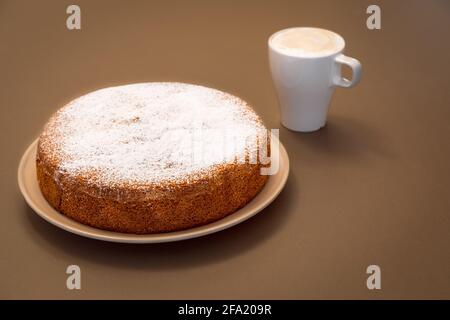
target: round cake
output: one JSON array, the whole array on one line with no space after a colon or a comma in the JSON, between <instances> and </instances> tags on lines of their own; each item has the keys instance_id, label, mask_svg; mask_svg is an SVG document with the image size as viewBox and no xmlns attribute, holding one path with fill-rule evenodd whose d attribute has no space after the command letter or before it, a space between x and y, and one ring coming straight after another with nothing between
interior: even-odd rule
<instances>
[{"instance_id":1,"label":"round cake","mask_svg":"<svg viewBox=\"0 0 450 320\"><path fill-rule=\"evenodd\" d=\"M269 177L261 174L261 168L269 165L267 156L270 137L260 119L246 102L230 94L202 86L179 83L141 83L102 89L77 98L56 112L48 122L39 138L36 161L38 182L43 195L52 206L61 213L81 223L102 229L127 233L144 234L177 231L209 223L231 214L254 198L263 187Z\"/></svg>"}]
</instances>

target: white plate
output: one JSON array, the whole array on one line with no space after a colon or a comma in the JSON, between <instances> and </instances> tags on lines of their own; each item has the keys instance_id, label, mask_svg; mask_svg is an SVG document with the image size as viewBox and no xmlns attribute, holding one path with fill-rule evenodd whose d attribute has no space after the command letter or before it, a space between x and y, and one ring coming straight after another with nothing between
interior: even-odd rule
<instances>
[{"instance_id":1,"label":"white plate","mask_svg":"<svg viewBox=\"0 0 450 320\"><path fill-rule=\"evenodd\" d=\"M37 139L28 147L20 162L18 172L18 179L19 187L26 201L29 205L36 213L49 222L67 231L83 236L95 239L114 242L133 243L149 243L168 242L188 239L202 236L223 230L242 222L258 213L272 202L279 194L283 188L287 180L289 171L289 161L287 152L280 142L280 155L279 170L277 174L270 176L268 181L262 191L250 202L244 207L232 214L224 218L209 224L181 231L155 234L141 235L122 233L103 230L92 227L82 224L63 215L50 206L43 196L38 185L36 171L35 160L37 145Z\"/></svg>"}]
</instances>

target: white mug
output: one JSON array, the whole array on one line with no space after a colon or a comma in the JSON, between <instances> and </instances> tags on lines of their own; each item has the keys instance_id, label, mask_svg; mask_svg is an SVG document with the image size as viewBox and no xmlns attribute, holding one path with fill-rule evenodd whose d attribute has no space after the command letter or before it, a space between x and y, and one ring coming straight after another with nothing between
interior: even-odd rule
<instances>
[{"instance_id":1,"label":"white mug","mask_svg":"<svg viewBox=\"0 0 450 320\"><path fill-rule=\"evenodd\" d=\"M358 60L344 55L345 41L340 35L328 30L316 28L288 28L280 31L272 35L268 41L270 67L281 110L281 120L283 125L289 129L302 132L311 132L319 129L325 125L330 101L335 87L350 88L359 82L361 75L361 65ZM347 65L352 69L353 75L351 81L341 76L341 64ZM299 33L305 38L298 38ZM303 44L308 47L303 48Z\"/></svg>"}]
</instances>

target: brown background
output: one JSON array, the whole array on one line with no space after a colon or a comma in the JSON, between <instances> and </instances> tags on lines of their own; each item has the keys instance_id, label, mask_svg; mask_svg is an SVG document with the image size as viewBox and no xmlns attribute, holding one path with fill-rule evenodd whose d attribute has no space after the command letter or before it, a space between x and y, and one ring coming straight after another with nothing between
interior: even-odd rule
<instances>
[{"instance_id":1,"label":"brown background","mask_svg":"<svg viewBox=\"0 0 450 320\"><path fill-rule=\"evenodd\" d=\"M449 59L450 1L443 1L130 1L76 1L82 8L82 31L68 31L65 26L67 1L0 1L0 102L1 106L0 229L0 298L370 298L450 298L450 153L449 148L450 126ZM236 227L207 237L176 243L152 245L123 245L90 240L60 230L39 218L25 203L18 189L16 175L19 160L25 149L36 137L52 112L76 96L106 86L135 82L168 80L199 83L234 93L249 101L271 129L280 127L277 103L268 68L266 40L274 31L291 26L318 26L339 32L347 41L346 53L363 61L363 76L361 84L350 90L338 89L334 97L327 127L314 134L299 134L281 128L280 136L290 155L291 171L286 188L273 204L257 216ZM65 269L70 264L78 264L82 270L82 291L68 291L65 286ZM382 31L370 31L365 27L367 5L378 2L382 9ZM377 263L382 269L382 291L369 291L366 287L366 266Z\"/></svg>"}]
</instances>

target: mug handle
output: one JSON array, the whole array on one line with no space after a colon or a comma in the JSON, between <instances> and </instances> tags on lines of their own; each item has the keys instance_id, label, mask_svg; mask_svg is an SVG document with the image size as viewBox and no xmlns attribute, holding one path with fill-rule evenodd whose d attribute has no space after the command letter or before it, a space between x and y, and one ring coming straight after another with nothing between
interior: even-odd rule
<instances>
[{"instance_id":1,"label":"mug handle","mask_svg":"<svg viewBox=\"0 0 450 320\"><path fill-rule=\"evenodd\" d=\"M346 88L350 88L356 85L360 81L361 75L361 63L356 59L347 56L343 54L339 54L339 55L335 57L335 62L337 66L335 74L333 78L333 85ZM343 64L349 66L352 70L353 75L351 80L345 78L341 76L340 71L340 65Z\"/></svg>"}]
</instances>

